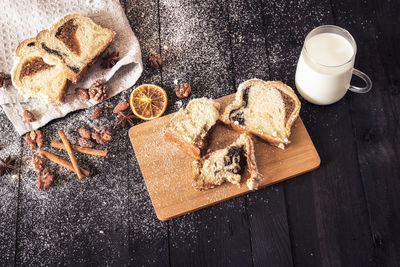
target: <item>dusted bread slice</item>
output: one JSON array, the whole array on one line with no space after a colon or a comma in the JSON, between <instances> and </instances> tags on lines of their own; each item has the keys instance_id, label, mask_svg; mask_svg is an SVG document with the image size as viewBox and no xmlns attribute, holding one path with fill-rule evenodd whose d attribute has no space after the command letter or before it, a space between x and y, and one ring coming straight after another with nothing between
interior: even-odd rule
<instances>
[{"instance_id":1,"label":"dusted bread slice","mask_svg":"<svg viewBox=\"0 0 400 267\"><path fill-rule=\"evenodd\" d=\"M244 171L244 168L247 163L250 174L250 177L247 181L248 188L252 190L257 189L261 182L262 177L258 172L254 152L254 146L252 140L247 134L242 133L237 140L227 147L213 152L198 160L193 161L192 168L194 180L192 186L198 190L207 190L219 185L226 181L240 186L241 176Z\"/></svg>"},{"instance_id":2,"label":"dusted bread slice","mask_svg":"<svg viewBox=\"0 0 400 267\"><path fill-rule=\"evenodd\" d=\"M67 80L62 63L57 57L41 52L35 45L36 39L32 38L24 41L16 48L16 59L12 73L12 80L15 87L19 89L22 94L26 97L38 97L45 102L59 103L63 101L63 96L67 87Z\"/></svg>"},{"instance_id":3,"label":"dusted bread slice","mask_svg":"<svg viewBox=\"0 0 400 267\"><path fill-rule=\"evenodd\" d=\"M58 56L63 62L65 66L65 71L69 80L76 83L88 66L93 61L103 52L112 41L115 35L115 33L111 30L100 26L93 22L91 19L78 14L71 14L66 16L50 27L50 29L42 31L37 35L37 46L48 53Z\"/></svg>"},{"instance_id":4,"label":"dusted bread slice","mask_svg":"<svg viewBox=\"0 0 400 267\"><path fill-rule=\"evenodd\" d=\"M234 101L226 107L220 119L224 123L229 124L236 130L248 132L254 134L283 149L290 143L289 138L292 126L299 114L301 104L293 90L290 87L279 81L266 81L255 79L251 79L240 84Z\"/></svg>"},{"instance_id":5,"label":"dusted bread slice","mask_svg":"<svg viewBox=\"0 0 400 267\"><path fill-rule=\"evenodd\" d=\"M206 145L206 138L210 129L213 127L218 119L220 106L217 102L211 99L203 98L200 98L191 100L186 108L180 110L174 115L166 129L165 138L168 141L176 143L178 147L190 155L195 158L199 158L202 150Z\"/></svg>"}]
</instances>

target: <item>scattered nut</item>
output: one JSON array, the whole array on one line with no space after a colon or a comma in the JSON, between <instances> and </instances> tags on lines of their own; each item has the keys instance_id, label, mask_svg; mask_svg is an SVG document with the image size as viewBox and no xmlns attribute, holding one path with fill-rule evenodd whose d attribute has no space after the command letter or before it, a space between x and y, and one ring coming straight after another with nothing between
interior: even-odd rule
<instances>
[{"instance_id":1,"label":"scattered nut","mask_svg":"<svg viewBox=\"0 0 400 267\"><path fill-rule=\"evenodd\" d=\"M87 139L83 138L79 138L78 142L79 146L87 148L92 148L96 145L93 142Z\"/></svg>"},{"instance_id":2,"label":"scattered nut","mask_svg":"<svg viewBox=\"0 0 400 267\"><path fill-rule=\"evenodd\" d=\"M26 121L31 122L32 122L36 121L36 117L35 116L32 112L28 110L24 110L24 114L23 114Z\"/></svg>"},{"instance_id":3,"label":"scattered nut","mask_svg":"<svg viewBox=\"0 0 400 267\"><path fill-rule=\"evenodd\" d=\"M122 101L120 102L114 107L113 112L113 113L117 113L117 114L121 112L126 110L129 106L129 103L126 101Z\"/></svg>"},{"instance_id":4,"label":"scattered nut","mask_svg":"<svg viewBox=\"0 0 400 267\"><path fill-rule=\"evenodd\" d=\"M111 140L112 136L111 132L104 127L102 126L96 126L94 127L95 133L92 133L91 137L99 144L106 144Z\"/></svg>"},{"instance_id":5,"label":"scattered nut","mask_svg":"<svg viewBox=\"0 0 400 267\"><path fill-rule=\"evenodd\" d=\"M175 86L174 90L178 98L183 98L187 97L190 93L191 92L191 88L189 84L190 83L182 83L180 84Z\"/></svg>"},{"instance_id":6,"label":"scattered nut","mask_svg":"<svg viewBox=\"0 0 400 267\"><path fill-rule=\"evenodd\" d=\"M85 139L90 139L91 137L91 131L85 128L81 128L77 130L79 131L78 132L81 137Z\"/></svg>"},{"instance_id":7,"label":"scattered nut","mask_svg":"<svg viewBox=\"0 0 400 267\"><path fill-rule=\"evenodd\" d=\"M78 96L80 100L85 101L89 100L90 98L88 91L88 89L80 88L76 88L75 91L76 95Z\"/></svg>"},{"instance_id":8,"label":"scattered nut","mask_svg":"<svg viewBox=\"0 0 400 267\"><path fill-rule=\"evenodd\" d=\"M91 116L91 120L95 120L100 117L103 111L103 108L101 107L97 107L93 112Z\"/></svg>"},{"instance_id":9,"label":"scattered nut","mask_svg":"<svg viewBox=\"0 0 400 267\"><path fill-rule=\"evenodd\" d=\"M107 93L109 89L108 87L103 80L97 80L97 81L93 83L89 89L89 94L90 98L95 98L96 101L101 102L107 97Z\"/></svg>"},{"instance_id":10,"label":"scattered nut","mask_svg":"<svg viewBox=\"0 0 400 267\"><path fill-rule=\"evenodd\" d=\"M50 174L47 168L44 168L39 174L37 181L37 185L38 189L45 190L49 188L52 183L53 179L54 179L53 175Z\"/></svg>"},{"instance_id":11,"label":"scattered nut","mask_svg":"<svg viewBox=\"0 0 400 267\"><path fill-rule=\"evenodd\" d=\"M159 69L162 65L163 62L161 57L158 53L154 52L148 57L150 58L148 58L151 65L153 67L156 69Z\"/></svg>"},{"instance_id":12,"label":"scattered nut","mask_svg":"<svg viewBox=\"0 0 400 267\"><path fill-rule=\"evenodd\" d=\"M91 138L97 142L99 144L104 145L105 143L102 139L100 134L96 133L92 133L91 136Z\"/></svg>"},{"instance_id":13,"label":"scattered nut","mask_svg":"<svg viewBox=\"0 0 400 267\"><path fill-rule=\"evenodd\" d=\"M40 130L33 130L31 131L25 135L25 140L26 144L30 146L32 150L36 150L38 146L40 148L41 148L43 143L43 138L42 134Z\"/></svg>"},{"instance_id":14,"label":"scattered nut","mask_svg":"<svg viewBox=\"0 0 400 267\"><path fill-rule=\"evenodd\" d=\"M43 165L42 157L38 156L40 155L34 154L32 157L32 166L35 171L39 172L43 170L43 166L42 163Z\"/></svg>"}]
</instances>

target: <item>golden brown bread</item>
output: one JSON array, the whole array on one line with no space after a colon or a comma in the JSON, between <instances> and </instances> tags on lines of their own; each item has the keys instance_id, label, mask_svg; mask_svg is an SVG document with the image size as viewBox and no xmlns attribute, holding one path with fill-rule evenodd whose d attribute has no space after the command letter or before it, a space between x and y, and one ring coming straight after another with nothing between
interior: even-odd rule
<instances>
[{"instance_id":1,"label":"golden brown bread","mask_svg":"<svg viewBox=\"0 0 400 267\"><path fill-rule=\"evenodd\" d=\"M254 146L250 136L244 133L243 133L233 143L226 147L215 151L206 155L200 159L193 161L192 166L193 183L192 184L196 190L205 190L213 188L227 181L233 184L240 186L241 178L246 165L251 177L247 181L247 185L250 190L256 190L261 183L262 177L259 173L257 167L254 152Z\"/></svg>"},{"instance_id":2,"label":"golden brown bread","mask_svg":"<svg viewBox=\"0 0 400 267\"><path fill-rule=\"evenodd\" d=\"M102 53L114 39L115 33L111 29L104 28L93 22L90 18L77 14L67 15L51 26L49 30L44 30L38 33L36 37L37 41L37 47L47 53L52 54L60 58L64 65L66 74L68 79L76 84L87 69Z\"/></svg>"},{"instance_id":3,"label":"golden brown bread","mask_svg":"<svg viewBox=\"0 0 400 267\"><path fill-rule=\"evenodd\" d=\"M232 126L235 130L249 133L258 136L279 148L284 149L286 145L290 143L289 139L292 125L298 117L301 105L295 93L290 87L279 81L264 81L257 79L251 79L240 84L234 101L226 107L220 118L221 121Z\"/></svg>"},{"instance_id":4,"label":"golden brown bread","mask_svg":"<svg viewBox=\"0 0 400 267\"><path fill-rule=\"evenodd\" d=\"M188 103L187 107L178 111L172 118L165 131L164 137L167 141L175 143L180 149L194 158L200 157L202 150L207 146L207 137L211 128L213 127L218 119L220 104L214 100L205 98L197 98L199 99L194 99Z\"/></svg>"}]
</instances>

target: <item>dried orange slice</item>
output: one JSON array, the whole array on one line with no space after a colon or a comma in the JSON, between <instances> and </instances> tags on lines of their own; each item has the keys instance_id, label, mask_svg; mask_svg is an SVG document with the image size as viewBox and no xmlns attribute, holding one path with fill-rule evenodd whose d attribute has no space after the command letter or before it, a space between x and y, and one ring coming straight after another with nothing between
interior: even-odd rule
<instances>
[{"instance_id":1,"label":"dried orange slice","mask_svg":"<svg viewBox=\"0 0 400 267\"><path fill-rule=\"evenodd\" d=\"M133 113L138 117L144 120L151 120L160 117L164 112L166 108L167 104L167 96L165 91L161 87L151 84L144 84L139 86L133 90L130 96L130 105Z\"/></svg>"}]
</instances>

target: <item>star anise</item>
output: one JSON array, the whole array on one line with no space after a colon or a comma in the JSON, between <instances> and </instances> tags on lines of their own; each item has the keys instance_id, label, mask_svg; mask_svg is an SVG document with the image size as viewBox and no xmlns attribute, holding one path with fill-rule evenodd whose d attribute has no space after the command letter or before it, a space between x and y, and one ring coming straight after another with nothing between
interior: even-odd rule
<instances>
[{"instance_id":1,"label":"star anise","mask_svg":"<svg viewBox=\"0 0 400 267\"><path fill-rule=\"evenodd\" d=\"M0 160L0 176L3 176L5 173L10 174L12 170L16 169L16 167L14 165L16 160L13 158L9 156L4 160L1 157Z\"/></svg>"},{"instance_id":2,"label":"star anise","mask_svg":"<svg viewBox=\"0 0 400 267\"><path fill-rule=\"evenodd\" d=\"M119 52L113 51L115 52L110 53L106 53L108 54L104 57L103 56L103 60L101 64L101 67L105 69L111 68L118 62L120 58L119 56Z\"/></svg>"},{"instance_id":3,"label":"star anise","mask_svg":"<svg viewBox=\"0 0 400 267\"><path fill-rule=\"evenodd\" d=\"M11 78L11 76L10 75L3 72L0 72L0 87L6 87L10 84Z\"/></svg>"},{"instance_id":4,"label":"star anise","mask_svg":"<svg viewBox=\"0 0 400 267\"><path fill-rule=\"evenodd\" d=\"M133 119L137 117L130 111L131 112L126 113L126 114L122 112L119 112L117 117L117 121L114 127L114 128L120 125L126 126L126 125L128 122L130 126L134 126L134 124Z\"/></svg>"}]
</instances>

